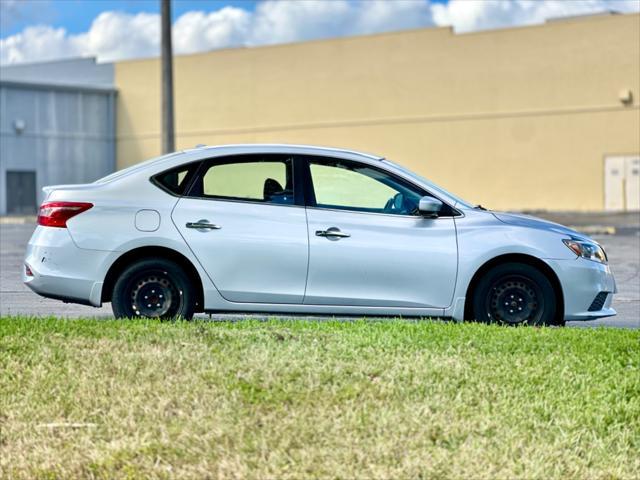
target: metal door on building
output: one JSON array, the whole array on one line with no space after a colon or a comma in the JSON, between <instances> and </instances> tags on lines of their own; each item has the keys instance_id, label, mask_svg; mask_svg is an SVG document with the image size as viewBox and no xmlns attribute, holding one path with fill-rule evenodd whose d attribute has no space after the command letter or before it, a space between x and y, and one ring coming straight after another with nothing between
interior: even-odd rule
<instances>
[{"instance_id":1,"label":"metal door on building","mask_svg":"<svg viewBox=\"0 0 640 480\"><path fill-rule=\"evenodd\" d=\"M610 211L636 211L640 210L640 156L610 156L605 158L605 210Z\"/></svg>"},{"instance_id":2,"label":"metal door on building","mask_svg":"<svg viewBox=\"0 0 640 480\"><path fill-rule=\"evenodd\" d=\"M31 215L37 212L36 178L36 171L6 171L6 197L7 213L10 215Z\"/></svg>"}]
</instances>

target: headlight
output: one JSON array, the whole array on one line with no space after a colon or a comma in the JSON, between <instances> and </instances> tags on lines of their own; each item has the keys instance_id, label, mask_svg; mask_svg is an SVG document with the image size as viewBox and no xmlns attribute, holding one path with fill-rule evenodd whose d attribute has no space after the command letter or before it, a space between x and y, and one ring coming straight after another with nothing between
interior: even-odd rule
<instances>
[{"instance_id":1,"label":"headlight","mask_svg":"<svg viewBox=\"0 0 640 480\"><path fill-rule=\"evenodd\" d=\"M577 255L583 258L605 264L607 264L608 260L605 252L599 244L591 242L573 239L564 239L563 243Z\"/></svg>"}]
</instances>

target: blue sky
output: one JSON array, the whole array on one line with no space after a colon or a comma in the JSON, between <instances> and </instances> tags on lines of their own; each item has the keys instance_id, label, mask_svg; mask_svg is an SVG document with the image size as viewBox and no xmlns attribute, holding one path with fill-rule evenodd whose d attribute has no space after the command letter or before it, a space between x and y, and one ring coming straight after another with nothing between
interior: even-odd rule
<instances>
[{"instance_id":1,"label":"blue sky","mask_svg":"<svg viewBox=\"0 0 640 480\"><path fill-rule=\"evenodd\" d=\"M247 47L356 35L362 35L407 29L450 26L456 33L543 23L549 18L598 13L609 10L627 13L640 12L640 0L173 0L173 28L174 50L178 55L222 48ZM159 52L159 0L0 0L0 65L78 57L96 57L100 62L156 56Z\"/></svg>"},{"instance_id":2,"label":"blue sky","mask_svg":"<svg viewBox=\"0 0 640 480\"><path fill-rule=\"evenodd\" d=\"M0 35L0 39L12 35L35 23L46 23L55 27L63 27L70 33L78 33L88 30L92 22L101 12L115 10L133 14L142 12L153 13L159 12L159 0L0 0L0 3L8 3L25 4L17 9L17 15L11 15L10 19L3 19ZM226 6L233 6L251 11L255 10L258 0L173 0L172 4L174 20L186 12L199 10L208 11L217 10ZM431 0L431 3L437 3L446 4L448 0ZM560 0L569 3L577 0Z\"/></svg>"},{"instance_id":3,"label":"blue sky","mask_svg":"<svg viewBox=\"0 0 640 480\"><path fill-rule=\"evenodd\" d=\"M151 13L159 13L159 0L55 0L51 1L41 0L36 0L31 2L22 2L29 5L24 5L15 17L8 19L2 27L0 38L18 33L30 25L43 22L55 27L63 27L70 33L78 33L88 30L92 22L101 12L115 10L133 14L142 12ZM231 6L253 11L259 0L172 0L172 15L174 20L186 12L199 10L208 11L217 10L226 6ZM431 3L446 3L448 0L431 0Z\"/></svg>"},{"instance_id":4,"label":"blue sky","mask_svg":"<svg viewBox=\"0 0 640 480\"><path fill-rule=\"evenodd\" d=\"M21 7L20 12L3 26L0 37L5 37L20 32L26 27L34 23L44 22L55 27L63 27L70 33L78 33L88 30L92 22L101 12L115 10L133 14L142 12L153 13L159 12L159 0L59 0L49 1L37 0ZM253 11L258 0L173 0L172 5L174 20L186 12L200 10L208 11L220 9L225 6L233 6Z\"/></svg>"}]
</instances>

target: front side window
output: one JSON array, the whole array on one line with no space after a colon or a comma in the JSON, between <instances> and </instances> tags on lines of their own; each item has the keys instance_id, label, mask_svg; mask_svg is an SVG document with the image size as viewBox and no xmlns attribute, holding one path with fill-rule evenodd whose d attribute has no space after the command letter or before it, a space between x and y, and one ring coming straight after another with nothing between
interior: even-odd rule
<instances>
[{"instance_id":1,"label":"front side window","mask_svg":"<svg viewBox=\"0 0 640 480\"><path fill-rule=\"evenodd\" d=\"M216 160L205 166L202 173L195 181L188 196L195 197L214 198L280 204L294 204L293 185L293 161L290 157L268 155L264 156L256 155L252 155Z\"/></svg>"},{"instance_id":2,"label":"front side window","mask_svg":"<svg viewBox=\"0 0 640 480\"><path fill-rule=\"evenodd\" d=\"M425 194L415 187L379 170L366 165L342 160L326 159L326 160L310 160L310 170L316 207L401 215L417 215L419 200Z\"/></svg>"}]
</instances>

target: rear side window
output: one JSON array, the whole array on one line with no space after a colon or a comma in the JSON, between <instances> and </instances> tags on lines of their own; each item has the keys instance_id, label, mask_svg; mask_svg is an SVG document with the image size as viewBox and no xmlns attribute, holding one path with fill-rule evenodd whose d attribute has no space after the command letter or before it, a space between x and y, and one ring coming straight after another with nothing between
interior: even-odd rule
<instances>
[{"instance_id":1,"label":"rear side window","mask_svg":"<svg viewBox=\"0 0 640 480\"><path fill-rule=\"evenodd\" d=\"M152 182L164 190L175 195L184 195L197 169L199 162L186 165L184 165L158 174L151 178Z\"/></svg>"},{"instance_id":2,"label":"rear side window","mask_svg":"<svg viewBox=\"0 0 640 480\"><path fill-rule=\"evenodd\" d=\"M204 167L188 193L190 197L214 198L258 202L280 204L294 204L293 175L293 162L290 157L278 155L249 155L227 158L213 161Z\"/></svg>"}]
</instances>

